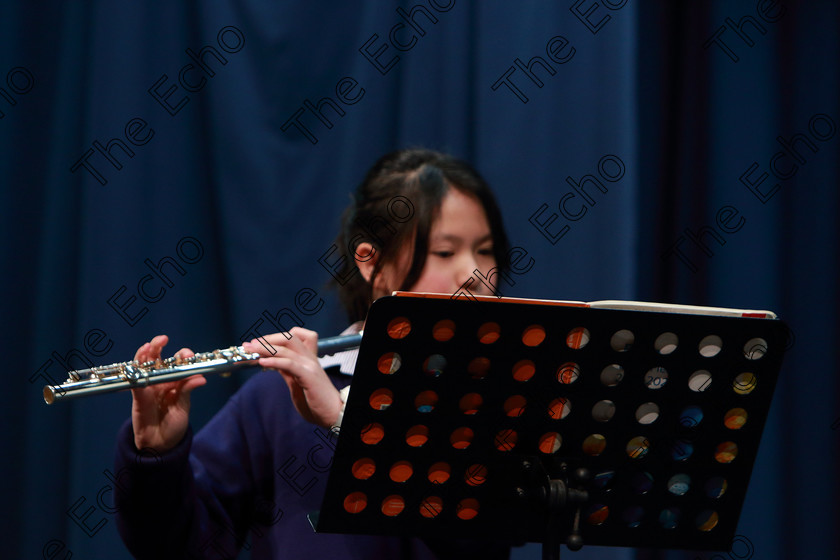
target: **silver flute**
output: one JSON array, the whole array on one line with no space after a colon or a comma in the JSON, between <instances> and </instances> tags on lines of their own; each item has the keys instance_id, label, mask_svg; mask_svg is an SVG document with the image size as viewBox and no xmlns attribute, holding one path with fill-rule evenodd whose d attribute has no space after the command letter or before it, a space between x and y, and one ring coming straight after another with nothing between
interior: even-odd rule
<instances>
[{"instance_id":1,"label":"silver flute","mask_svg":"<svg viewBox=\"0 0 840 560\"><path fill-rule=\"evenodd\" d=\"M46 385L43 390L44 400L48 405L60 400L65 400L88 395L115 392L183 379L198 374L216 373L224 375L241 368L258 365L258 361L261 356L257 353L246 352L242 346L234 346L229 348L200 353L188 358L173 357L140 363L135 360L68 372L68 379L61 385ZM361 344L362 333L321 339L317 343L318 356L325 356L357 347Z\"/></svg>"}]
</instances>

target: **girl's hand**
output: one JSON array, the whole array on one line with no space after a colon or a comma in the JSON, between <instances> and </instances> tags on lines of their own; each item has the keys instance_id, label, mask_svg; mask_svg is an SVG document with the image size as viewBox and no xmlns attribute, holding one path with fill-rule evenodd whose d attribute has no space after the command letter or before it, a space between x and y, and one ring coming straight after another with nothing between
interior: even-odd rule
<instances>
[{"instance_id":1,"label":"girl's hand","mask_svg":"<svg viewBox=\"0 0 840 560\"><path fill-rule=\"evenodd\" d=\"M133 401L132 410L132 419L136 449L151 448L160 453L173 448L181 441L187 430L189 422L190 392L194 389L205 384L207 380L201 375L196 375L188 378L132 390ZM139 348L134 359L141 363L159 359L163 348L168 342L167 335L159 335ZM195 354L185 347L175 354L183 358L188 358Z\"/></svg>"},{"instance_id":2,"label":"girl's hand","mask_svg":"<svg viewBox=\"0 0 840 560\"><path fill-rule=\"evenodd\" d=\"M285 333L275 333L243 344L246 351L259 353L261 357L258 363L263 367L277 370L283 377L289 388L294 406L304 419L311 423L328 428L334 425L338 419L342 403L339 393L319 363L317 355L317 332L294 326L289 332L291 338L287 339Z\"/></svg>"}]
</instances>

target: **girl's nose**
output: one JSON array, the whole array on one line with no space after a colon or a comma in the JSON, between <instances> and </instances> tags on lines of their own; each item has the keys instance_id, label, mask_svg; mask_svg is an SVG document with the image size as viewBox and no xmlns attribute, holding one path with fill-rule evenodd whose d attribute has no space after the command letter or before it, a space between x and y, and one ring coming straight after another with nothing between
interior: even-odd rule
<instances>
[{"instance_id":1,"label":"girl's nose","mask_svg":"<svg viewBox=\"0 0 840 560\"><path fill-rule=\"evenodd\" d=\"M464 286L466 282L470 292L476 295L492 295L492 290L479 274L486 272L479 269L478 261L471 255L465 258L458 272L457 279L460 279L459 286Z\"/></svg>"}]
</instances>

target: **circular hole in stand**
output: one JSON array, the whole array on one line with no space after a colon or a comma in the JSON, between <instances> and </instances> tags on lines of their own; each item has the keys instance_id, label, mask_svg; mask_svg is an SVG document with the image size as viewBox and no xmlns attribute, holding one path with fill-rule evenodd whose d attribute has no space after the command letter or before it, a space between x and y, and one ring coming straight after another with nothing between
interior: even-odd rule
<instances>
[{"instance_id":1,"label":"circular hole in stand","mask_svg":"<svg viewBox=\"0 0 840 560\"><path fill-rule=\"evenodd\" d=\"M456 507L456 514L459 519L466 520L470 520L476 517L479 511L479 501L473 498L465 498L460 501Z\"/></svg>"},{"instance_id":2,"label":"circular hole in stand","mask_svg":"<svg viewBox=\"0 0 840 560\"><path fill-rule=\"evenodd\" d=\"M429 429L423 425L415 425L408 430L406 434L406 443L412 447L421 447L428 441Z\"/></svg>"},{"instance_id":3,"label":"circular hole in stand","mask_svg":"<svg viewBox=\"0 0 840 560\"><path fill-rule=\"evenodd\" d=\"M653 488L654 482L653 476L647 472L636 472L631 479L631 486L636 494L643 495L649 492Z\"/></svg>"},{"instance_id":4,"label":"circular hole in stand","mask_svg":"<svg viewBox=\"0 0 840 560\"><path fill-rule=\"evenodd\" d=\"M566 343L569 348L574 349L582 349L587 345L590 339L590 333L585 327L576 327L569 332L566 338Z\"/></svg>"},{"instance_id":5,"label":"circular hole in stand","mask_svg":"<svg viewBox=\"0 0 840 560\"><path fill-rule=\"evenodd\" d=\"M370 423L363 427L361 434L361 439L365 444L374 445L380 442L384 437L384 427L378 423Z\"/></svg>"},{"instance_id":6,"label":"circular hole in stand","mask_svg":"<svg viewBox=\"0 0 840 560\"><path fill-rule=\"evenodd\" d=\"M728 484L725 478L717 476L708 480L704 486L704 490L707 497L714 499L718 499L724 495L727 489Z\"/></svg>"},{"instance_id":7,"label":"circular hole in stand","mask_svg":"<svg viewBox=\"0 0 840 560\"><path fill-rule=\"evenodd\" d=\"M731 463L737 456L738 450L737 446L734 442L728 441L720 444L716 447L715 456L716 461L723 464Z\"/></svg>"},{"instance_id":8,"label":"circular hole in stand","mask_svg":"<svg viewBox=\"0 0 840 560\"><path fill-rule=\"evenodd\" d=\"M670 493L677 496L682 496L686 494L690 488L691 482L689 475L682 473L672 476L668 481L667 488Z\"/></svg>"},{"instance_id":9,"label":"circular hole in stand","mask_svg":"<svg viewBox=\"0 0 840 560\"><path fill-rule=\"evenodd\" d=\"M695 392L703 392L710 386L712 379L710 372L706 370L697 370L689 376L688 384L690 389Z\"/></svg>"},{"instance_id":10,"label":"circular hole in stand","mask_svg":"<svg viewBox=\"0 0 840 560\"><path fill-rule=\"evenodd\" d=\"M745 409L741 408L732 408L724 415L724 425L728 428L734 430L740 429L747 422L747 413Z\"/></svg>"},{"instance_id":11,"label":"circular hole in stand","mask_svg":"<svg viewBox=\"0 0 840 560\"><path fill-rule=\"evenodd\" d=\"M535 324L528 327L523 331L522 340L523 344L530 347L536 347L544 341L546 336L545 329L540 325Z\"/></svg>"},{"instance_id":12,"label":"circular hole in stand","mask_svg":"<svg viewBox=\"0 0 840 560\"><path fill-rule=\"evenodd\" d=\"M561 397L551 401L548 408L548 413L551 418L556 420L565 418L571 413L571 405L568 399Z\"/></svg>"},{"instance_id":13,"label":"circular hole in stand","mask_svg":"<svg viewBox=\"0 0 840 560\"><path fill-rule=\"evenodd\" d=\"M600 380L602 384L608 387L616 386L622 381L625 374L624 369L621 365L616 364L612 364L605 367L602 371L600 376Z\"/></svg>"},{"instance_id":14,"label":"circular hole in stand","mask_svg":"<svg viewBox=\"0 0 840 560\"><path fill-rule=\"evenodd\" d=\"M490 367L490 360L485 357L476 357L470 361L467 367L467 371L472 379L483 379L489 371Z\"/></svg>"},{"instance_id":15,"label":"circular hole in stand","mask_svg":"<svg viewBox=\"0 0 840 560\"><path fill-rule=\"evenodd\" d=\"M343 503L345 511L352 514L358 513L364 510L367 504L367 498L365 494L361 492L354 492L348 495L347 495Z\"/></svg>"},{"instance_id":16,"label":"circular hole in stand","mask_svg":"<svg viewBox=\"0 0 840 560\"><path fill-rule=\"evenodd\" d=\"M585 438L582 447L585 454L592 456L598 456L603 452L606 446L606 438L600 434L591 434Z\"/></svg>"},{"instance_id":17,"label":"circular hole in stand","mask_svg":"<svg viewBox=\"0 0 840 560\"><path fill-rule=\"evenodd\" d=\"M594 420L601 422L608 422L614 416L616 409L615 404L609 400L601 400L594 405L592 411L592 416Z\"/></svg>"},{"instance_id":18,"label":"circular hole in stand","mask_svg":"<svg viewBox=\"0 0 840 560\"><path fill-rule=\"evenodd\" d=\"M450 437L450 442L453 447L457 449L466 449L471 443L474 436L473 430L467 427L461 427L453 431Z\"/></svg>"},{"instance_id":19,"label":"circular hole in stand","mask_svg":"<svg viewBox=\"0 0 840 560\"><path fill-rule=\"evenodd\" d=\"M710 335L703 338L698 345L699 353L704 357L714 357L722 350L722 339L716 335Z\"/></svg>"},{"instance_id":20,"label":"circular hole in stand","mask_svg":"<svg viewBox=\"0 0 840 560\"><path fill-rule=\"evenodd\" d=\"M374 474L376 469L374 461L369 458L360 458L351 466L351 472L356 479L363 480L367 480Z\"/></svg>"},{"instance_id":21,"label":"circular hole in stand","mask_svg":"<svg viewBox=\"0 0 840 560\"><path fill-rule=\"evenodd\" d=\"M657 352L662 355L667 355L672 353L678 348L678 337L675 333L669 332L659 334L654 343L654 347Z\"/></svg>"},{"instance_id":22,"label":"circular hole in stand","mask_svg":"<svg viewBox=\"0 0 840 560\"><path fill-rule=\"evenodd\" d=\"M445 342L449 340L454 336L455 330L455 324L452 320L444 319L439 321L433 326L432 333L434 339L440 342Z\"/></svg>"},{"instance_id":23,"label":"circular hole in stand","mask_svg":"<svg viewBox=\"0 0 840 560\"><path fill-rule=\"evenodd\" d=\"M562 444L562 438L560 434L556 432L550 432L541 436L538 443L538 447L541 452L545 454L552 454L559 450Z\"/></svg>"},{"instance_id":24,"label":"circular hole in stand","mask_svg":"<svg viewBox=\"0 0 840 560\"><path fill-rule=\"evenodd\" d=\"M637 409L635 415L638 422L645 425L650 424L657 420L660 414L658 405L652 401L641 405Z\"/></svg>"},{"instance_id":25,"label":"circular hole in stand","mask_svg":"<svg viewBox=\"0 0 840 560\"><path fill-rule=\"evenodd\" d=\"M676 461L686 461L693 454L694 446L691 442L681 439L670 442L669 449L672 459Z\"/></svg>"},{"instance_id":26,"label":"circular hole in stand","mask_svg":"<svg viewBox=\"0 0 840 560\"><path fill-rule=\"evenodd\" d=\"M586 511L586 521L591 525L601 525L606 521L609 515L609 508L605 505L596 503L589 506Z\"/></svg>"},{"instance_id":27,"label":"circular hole in stand","mask_svg":"<svg viewBox=\"0 0 840 560\"><path fill-rule=\"evenodd\" d=\"M680 414L679 421L680 425L687 428L692 428L698 425L702 420L704 416L701 408L697 406L692 405L683 409Z\"/></svg>"},{"instance_id":28,"label":"circular hole in stand","mask_svg":"<svg viewBox=\"0 0 840 560\"><path fill-rule=\"evenodd\" d=\"M647 438L643 436L636 436L629 441L626 447L627 455L632 459L641 459L647 455L650 449L651 444Z\"/></svg>"},{"instance_id":29,"label":"circular hole in stand","mask_svg":"<svg viewBox=\"0 0 840 560\"><path fill-rule=\"evenodd\" d=\"M502 451L512 451L516 445L518 440L518 436L517 432L511 429L503 429L497 433L494 439L494 444L497 450Z\"/></svg>"},{"instance_id":30,"label":"circular hole in stand","mask_svg":"<svg viewBox=\"0 0 840 560\"><path fill-rule=\"evenodd\" d=\"M390 321L387 327L387 332L389 337L396 340L405 338L411 332L411 323L406 317L396 317Z\"/></svg>"},{"instance_id":31,"label":"circular hole in stand","mask_svg":"<svg viewBox=\"0 0 840 560\"><path fill-rule=\"evenodd\" d=\"M486 482L488 471L487 467L481 464L474 464L466 469L464 480L470 486L479 486Z\"/></svg>"},{"instance_id":32,"label":"circular hole in stand","mask_svg":"<svg viewBox=\"0 0 840 560\"><path fill-rule=\"evenodd\" d=\"M478 413L479 409L483 403L483 397L477 393L468 393L461 398L459 402L459 407L462 412L467 415L474 415Z\"/></svg>"},{"instance_id":33,"label":"circular hole in stand","mask_svg":"<svg viewBox=\"0 0 840 560\"><path fill-rule=\"evenodd\" d=\"M634 333L629 330L623 329L618 331L611 337L610 344L612 349L619 352L625 352L631 349L635 339Z\"/></svg>"},{"instance_id":34,"label":"circular hole in stand","mask_svg":"<svg viewBox=\"0 0 840 560\"><path fill-rule=\"evenodd\" d=\"M745 372L737 375L733 382L733 390L740 395L746 395L751 393L755 388L757 384L757 378L753 373Z\"/></svg>"},{"instance_id":35,"label":"circular hole in stand","mask_svg":"<svg viewBox=\"0 0 840 560\"><path fill-rule=\"evenodd\" d=\"M640 526L644 513L644 509L640 506L631 506L624 511L622 518L628 528L636 528Z\"/></svg>"},{"instance_id":36,"label":"circular hole in stand","mask_svg":"<svg viewBox=\"0 0 840 560\"><path fill-rule=\"evenodd\" d=\"M483 344L491 344L497 341L500 336L501 329L498 323L493 322L489 322L484 324L478 329L477 334L479 341Z\"/></svg>"},{"instance_id":37,"label":"circular hole in stand","mask_svg":"<svg viewBox=\"0 0 840 560\"><path fill-rule=\"evenodd\" d=\"M523 382L527 381L533 377L535 373L535 365L533 361L526 359L519 361L513 366L512 371L513 378L517 381Z\"/></svg>"},{"instance_id":38,"label":"circular hole in stand","mask_svg":"<svg viewBox=\"0 0 840 560\"><path fill-rule=\"evenodd\" d=\"M413 467L411 463L405 460L394 463L389 471L389 476L392 481L399 483L407 481L413 474Z\"/></svg>"},{"instance_id":39,"label":"circular hole in stand","mask_svg":"<svg viewBox=\"0 0 840 560\"><path fill-rule=\"evenodd\" d=\"M566 362L559 367L557 371L557 380L561 383L567 385L574 383L580 376L580 367L578 364L571 362Z\"/></svg>"},{"instance_id":40,"label":"circular hole in stand","mask_svg":"<svg viewBox=\"0 0 840 560\"><path fill-rule=\"evenodd\" d=\"M382 388L373 392L370 397L369 402L370 406L375 410L379 411L386 410L393 402L393 393L388 389Z\"/></svg>"},{"instance_id":41,"label":"circular hole in stand","mask_svg":"<svg viewBox=\"0 0 840 560\"><path fill-rule=\"evenodd\" d=\"M434 391L429 390L419 393L415 399L415 407L418 412L424 413L428 413L433 411L438 401L438 395Z\"/></svg>"},{"instance_id":42,"label":"circular hole in stand","mask_svg":"<svg viewBox=\"0 0 840 560\"><path fill-rule=\"evenodd\" d=\"M667 383L668 373L663 367L656 367L651 369L644 375L644 383L647 388L655 390L660 389Z\"/></svg>"},{"instance_id":43,"label":"circular hole in stand","mask_svg":"<svg viewBox=\"0 0 840 560\"><path fill-rule=\"evenodd\" d=\"M697 529L703 532L709 532L718 524L719 518L717 512L710 510L703 510L696 517L695 521Z\"/></svg>"},{"instance_id":44,"label":"circular hole in stand","mask_svg":"<svg viewBox=\"0 0 840 560\"><path fill-rule=\"evenodd\" d=\"M432 354L423 362L423 371L428 375L434 377L439 377L444 371L447 365L447 361L444 356L437 354Z\"/></svg>"},{"instance_id":45,"label":"circular hole in stand","mask_svg":"<svg viewBox=\"0 0 840 560\"><path fill-rule=\"evenodd\" d=\"M384 374L392 374L399 370L401 363L401 358L399 354L395 352L389 352L382 355L377 362L377 367L380 372Z\"/></svg>"},{"instance_id":46,"label":"circular hole in stand","mask_svg":"<svg viewBox=\"0 0 840 560\"><path fill-rule=\"evenodd\" d=\"M743 351L746 358L750 360L757 360L761 358L766 354L768 347L767 341L762 338L751 338L744 346Z\"/></svg>"},{"instance_id":47,"label":"circular hole in stand","mask_svg":"<svg viewBox=\"0 0 840 560\"><path fill-rule=\"evenodd\" d=\"M427 477L429 481L435 484L443 484L450 478L451 470L449 464L442 462L436 462L429 468Z\"/></svg>"},{"instance_id":48,"label":"circular hole in stand","mask_svg":"<svg viewBox=\"0 0 840 560\"><path fill-rule=\"evenodd\" d=\"M595 488L608 491L612 489L612 483L615 475L615 471L610 470L597 473L593 479L593 484Z\"/></svg>"},{"instance_id":49,"label":"circular hole in stand","mask_svg":"<svg viewBox=\"0 0 840 560\"><path fill-rule=\"evenodd\" d=\"M503 406L506 416L511 417L518 417L523 414L527 402L524 396L520 395L513 395L505 401Z\"/></svg>"},{"instance_id":50,"label":"circular hole in stand","mask_svg":"<svg viewBox=\"0 0 840 560\"><path fill-rule=\"evenodd\" d=\"M390 517L394 517L400 514L405 509L405 503L403 498L398 495L390 495L383 500L381 510L383 514Z\"/></svg>"},{"instance_id":51,"label":"circular hole in stand","mask_svg":"<svg viewBox=\"0 0 840 560\"><path fill-rule=\"evenodd\" d=\"M659 519L660 526L666 529L673 529L677 527L680 517L680 509L675 507L665 508L660 514Z\"/></svg>"},{"instance_id":52,"label":"circular hole in stand","mask_svg":"<svg viewBox=\"0 0 840 560\"><path fill-rule=\"evenodd\" d=\"M443 506L443 502L441 498L436 496L429 496L421 502L419 510L422 516L428 518L433 518L438 516L442 512Z\"/></svg>"}]
</instances>

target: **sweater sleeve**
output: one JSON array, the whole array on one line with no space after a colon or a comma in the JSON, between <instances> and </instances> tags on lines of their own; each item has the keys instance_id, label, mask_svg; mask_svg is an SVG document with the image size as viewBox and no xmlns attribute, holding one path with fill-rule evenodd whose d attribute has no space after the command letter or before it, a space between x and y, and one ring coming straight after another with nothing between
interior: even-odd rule
<instances>
[{"instance_id":1,"label":"sweater sleeve","mask_svg":"<svg viewBox=\"0 0 840 560\"><path fill-rule=\"evenodd\" d=\"M137 450L134 445L131 421L125 422L118 435L115 466L120 488L115 497L117 527L128 549L137 559L212 559L235 558L252 521L254 496L245 439L241 437L242 428L238 400L235 396L226 405L194 439L191 427L182 441L173 449L160 455L150 450Z\"/></svg>"}]
</instances>

